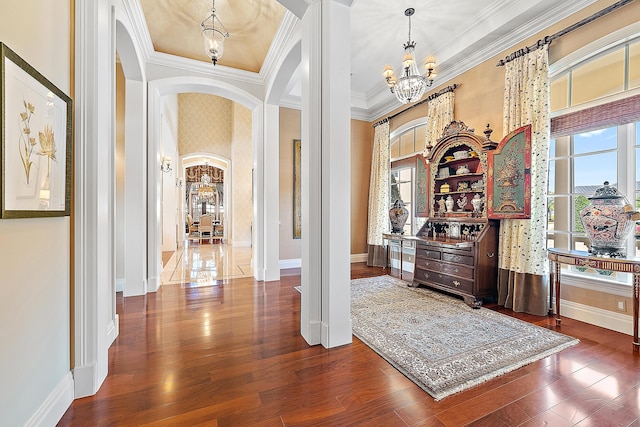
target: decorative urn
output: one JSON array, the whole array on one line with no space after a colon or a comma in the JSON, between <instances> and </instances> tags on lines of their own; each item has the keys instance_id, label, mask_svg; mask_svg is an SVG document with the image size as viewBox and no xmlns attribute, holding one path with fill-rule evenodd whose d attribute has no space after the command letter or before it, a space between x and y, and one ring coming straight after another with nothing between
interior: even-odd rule
<instances>
[{"instance_id":1,"label":"decorative urn","mask_svg":"<svg viewBox=\"0 0 640 427\"><path fill-rule=\"evenodd\" d=\"M617 189L605 181L603 186L596 189L594 196L589 198L590 203L580 211L580 220L591 243L589 252L595 255L602 255L614 257L626 257L626 240L634 230L635 221L639 219L640 215L623 195L619 193Z\"/></svg>"},{"instance_id":2,"label":"decorative urn","mask_svg":"<svg viewBox=\"0 0 640 427\"><path fill-rule=\"evenodd\" d=\"M445 199L446 212L453 212L454 202L454 201L451 195L450 195Z\"/></svg>"},{"instance_id":3,"label":"decorative urn","mask_svg":"<svg viewBox=\"0 0 640 427\"><path fill-rule=\"evenodd\" d=\"M392 228L392 233L397 234L404 234L404 227L406 222L408 218L409 212L405 207L404 203L401 199L397 199L392 207L389 212L389 217L391 222Z\"/></svg>"}]
</instances>

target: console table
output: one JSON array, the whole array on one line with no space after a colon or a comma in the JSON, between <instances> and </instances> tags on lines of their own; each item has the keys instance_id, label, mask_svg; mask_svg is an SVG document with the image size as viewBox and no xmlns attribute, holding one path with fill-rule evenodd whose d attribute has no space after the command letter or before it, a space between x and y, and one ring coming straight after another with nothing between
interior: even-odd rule
<instances>
[{"instance_id":1,"label":"console table","mask_svg":"<svg viewBox=\"0 0 640 427\"><path fill-rule=\"evenodd\" d=\"M417 240L415 236L404 235L400 234L388 233L383 233L383 240L385 240L389 243L386 245L386 258L385 267L391 265L390 261L390 242L399 242L400 246L400 279L402 279L403 269L403 250L405 241L415 241Z\"/></svg>"},{"instance_id":2,"label":"console table","mask_svg":"<svg viewBox=\"0 0 640 427\"><path fill-rule=\"evenodd\" d=\"M560 309L560 295L561 277L560 270L562 264L572 265L580 267L590 267L596 269L608 270L616 272L633 273L633 345L634 351L638 351L640 344L638 333L639 299L640 285L640 258L607 258L595 256L583 251L557 249L555 248L548 248L548 255L550 263L551 283L555 286L556 309L556 324L561 324Z\"/></svg>"}]
</instances>

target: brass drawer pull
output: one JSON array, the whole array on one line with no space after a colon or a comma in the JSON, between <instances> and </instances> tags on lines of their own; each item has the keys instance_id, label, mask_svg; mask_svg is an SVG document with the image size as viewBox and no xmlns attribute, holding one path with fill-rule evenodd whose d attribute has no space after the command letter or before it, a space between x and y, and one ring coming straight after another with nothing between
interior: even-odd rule
<instances>
[{"instance_id":1,"label":"brass drawer pull","mask_svg":"<svg viewBox=\"0 0 640 427\"><path fill-rule=\"evenodd\" d=\"M461 284L459 281L455 280L454 279L453 284L457 287L459 287Z\"/></svg>"},{"instance_id":2,"label":"brass drawer pull","mask_svg":"<svg viewBox=\"0 0 640 427\"><path fill-rule=\"evenodd\" d=\"M454 271L456 273L460 272L459 271L459 268L455 268Z\"/></svg>"},{"instance_id":3,"label":"brass drawer pull","mask_svg":"<svg viewBox=\"0 0 640 427\"><path fill-rule=\"evenodd\" d=\"M429 273L426 273L425 271L424 276L427 280L430 276Z\"/></svg>"},{"instance_id":4,"label":"brass drawer pull","mask_svg":"<svg viewBox=\"0 0 640 427\"><path fill-rule=\"evenodd\" d=\"M489 258L493 258L495 254L494 252L490 252L492 253L487 253L487 255Z\"/></svg>"}]
</instances>

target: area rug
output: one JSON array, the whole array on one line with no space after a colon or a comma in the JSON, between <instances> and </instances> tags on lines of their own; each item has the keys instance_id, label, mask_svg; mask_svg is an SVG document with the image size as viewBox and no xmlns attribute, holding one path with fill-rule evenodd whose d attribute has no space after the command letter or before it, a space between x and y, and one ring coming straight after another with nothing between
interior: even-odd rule
<instances>
[{"instance_id":1,"label":"area rug","mask_svg":"<svg viewBox=\"0 0 640 427\"><path fill-rule=\"evenodd\" d=\"M472 309L461 300L447 295L423 288L411 288L403 281L390 276L375 277L351 280L351 316L354 335L378 353L397 369L437 400L469 388L577 344L580 340L484 308Z\"/></svg>"}]
</instances>

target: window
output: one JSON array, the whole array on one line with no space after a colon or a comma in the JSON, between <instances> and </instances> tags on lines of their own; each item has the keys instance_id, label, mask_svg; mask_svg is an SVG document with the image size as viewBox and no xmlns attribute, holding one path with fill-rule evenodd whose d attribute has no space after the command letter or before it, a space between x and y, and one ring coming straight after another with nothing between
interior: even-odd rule
<instances>
[{"instance_id":1,"label":"window","mask_svg":"<svg viewBox=\"0 0 640 427\"><path fill-rule=\"evenodd\" d=\"M390 175L390 192L389 209L397 199L401 199L404 203L406 208L409 212L409 217L403 231L405 235L415 235L423 223L422 219L415 217L414 203L415 199L415 189L416 155L422 155L424 144L426 130L426 126L423 120L417 120L406 125L396 130L391 134L390 147L390 158L391 162Z\"/></svg>"},{"instance_id":2,"label":"window","mask_svg":"<svg viewBox=\"0 0 640 427\"><path fill-rule=\"evenodd\" d=\"M404 203L405 207L410 213L410 214L404 227L404 235L414 235L419 230L413 230L412 226L414 222L412 212L413 212L414 176L415 167L406 166L404 167L395 168L391 170L391 186L389 206L392 207L396 200L401 199Z\"/></svg>"},{"instance_id":3,"label":"window","mask_svg":"<svg viewBox=\"0 0 640 427\"><path fill-rule=\"evenodd\" d=\"M588 199L606 180L614 186L639 208L640 204L640 119L640 98L633 86L638 86L638 64L640 60L640 43L637 39L611 48L585 60L553 77L551 84L552 125L550 147L548 197L548 247L582 250L587 250L588 239L581 224L579 211L589 203ZM597 272L591 269L579 268L573 272L601 279L611 279L630 284L629 275L621 274L609 276L607 272ZM629 240L627 252L631 255L640 256L640 241L637 236Z\"/></svg>"}]
</instances>

